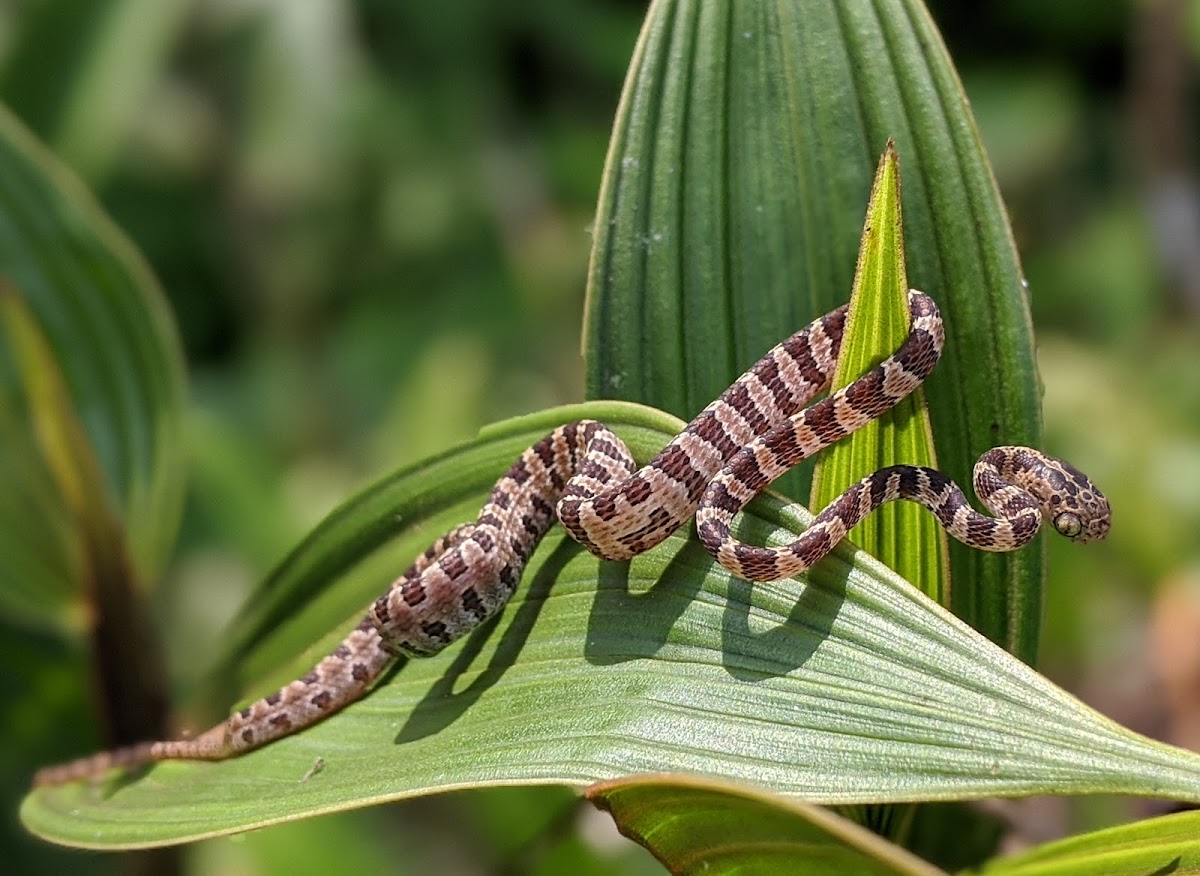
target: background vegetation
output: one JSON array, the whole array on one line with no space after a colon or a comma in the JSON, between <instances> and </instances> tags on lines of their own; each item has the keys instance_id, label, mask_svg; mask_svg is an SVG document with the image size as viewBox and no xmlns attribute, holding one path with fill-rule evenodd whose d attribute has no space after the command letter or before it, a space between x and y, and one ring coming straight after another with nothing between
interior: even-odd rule
<instances>
[{"instance_id":1,"label":"background vegetation","mask_svg":"<svg viewBox=\"0 0 1200 876\"><path fill-rule=\"evenodd\" d=\"M591 219L613 111L644 9L641 1L537 0L520 4L250 0L126 2L39 0L0 8L0 97L79 173L154 266L174 309L186 349L192 393L186 430L192 477L180 544L154 601L181 696L196 678L246 591L330 508L364 482L470 436L485 422L582 397L579 331ZM1117 3L996 1L974 5L930 2L971 98L1004 192L1029 278L1044 381L1048 450L1068 456L1104 485L1118 511L1111 542L1076 552L1053 543L1041 671L1128 727L1194 749L1200 746L1200 318L1200 195L1196 181L1195 72L1200 45L1200 4L1178 0ZM605 817L562 815L571 795L526 789L420 801L202 844L188 858L195 871L277 872L329 856L327 866L472 872L590 859L598 872L654 866L601 830ZM57 635L0 617L0 692L14 707L1 730L0 781L6 802L17 800L34 766L94 743L85 717L61 705L81 700L83 651L65 652ZM1017 838L1040 839L1131 817L1128 800L1005 802ZM111 870L111 860L42 847L20 833L8 802L3 846L16 848L18 869L70 864ZM556 818L566 839L522 845Z\"/></svg>"}]
</instances>

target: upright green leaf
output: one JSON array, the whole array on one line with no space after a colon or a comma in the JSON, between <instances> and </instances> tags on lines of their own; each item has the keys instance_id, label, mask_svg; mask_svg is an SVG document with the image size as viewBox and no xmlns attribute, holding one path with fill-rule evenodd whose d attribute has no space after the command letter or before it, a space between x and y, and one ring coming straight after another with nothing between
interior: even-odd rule
<instances>
[{"instance_id":1,"label":"upright green leaf","mask_svg":"<svg viewBox=\"0 0 1200 876\"><path fill-rule=\"evenodd\" d=\"M123 743L166 731L167 684L157 639L151 628L142 585L154 583L175 537L182 501L182 364L177 340L160 292L141 259L79 184L7 111L0 108L0 311L0 442L0 486L8 487L0 501L0 520L7 524L0 540L0 604L6 619L37 627L69 628L84 634L91 662L87 675L101 708L102 740Z\"/></svg>"},{"instance_id":2,"label":"upright green leaf","mask_svg":"<svg viewBox=\"0 0 1200 876\"><path fill-rule=\"evenodd\" d=\"M901 210L901 187L897 154L890 143L878 167L867 212L851 300L849 317L832 389L845 387L897 349L908 335L909 317ZM818 457L814 473L810 505L817 510L831 503L843 490L879 469L896 463L936 466L931 429L921 388L884 415ZM949 604L948 559L945 532L929 512L911 503L892 503L877 511L850 532L850 539L944 606Z\"/></svg>"},{"instance_id":3,"label":"upright green leaf","mask_svg":"<svg viewBox=\"0 0 1200 876\"><path fill-rule=\"evenodd\" d=\"M875 159L891 137L905 162L905 230L910 281L937 299L947 319L947 350L927 392L940 464L956 481L965 481L978 454L999 443L1038 443L1041 427L1028 307L1010 231L969 107L937 31L920 0L655 0L650 8L627 78L610 146L598 207L585 332L588 396L637 400L690 417L775 342L849 297L861 220ZM1043 559L1039 550L990 556L952 545L953 610L1027 661L1036 654ZM780 482L788 495L807 496L807 479Z\"/></svg>"},{"instance_id":4,"label":"upright green leaf","mask_svg":"<svg viewBox=\"0 0 1200 876\"><path fill-rule=\"evenodd\" d=\"M69 397L57 362L41 330L18 290L6 278L0 278L0 336L6 340L19 373L28 403L28 413L38 453L54 481L67 512L75 521L78 532L93 532L97 540L116 540L118 549L125 542L120 525L112 518L109 497L105 491L102 472Z\"/></svg>"},{"instance_id":5,"label":"upright green leaf","mask_svg":"<svg viewBox=\"0 0 1200 876\"><path fill-rule=\"evenodd\" d=\"M25 446L44 462L52 485L61 501L72 545L77 551L72 571L77 575L75 582L88 607L87 628L93 659L91 668L108 726L104 737L113 742L123 743L166 731L166 680L146 605L138 589L128 555L125 534L105 490L99 464L69 398L62 373L48 343L17 289L0 277L0 336L8 341L27 396L34 441Z\"/></svg>"}]
</instances>

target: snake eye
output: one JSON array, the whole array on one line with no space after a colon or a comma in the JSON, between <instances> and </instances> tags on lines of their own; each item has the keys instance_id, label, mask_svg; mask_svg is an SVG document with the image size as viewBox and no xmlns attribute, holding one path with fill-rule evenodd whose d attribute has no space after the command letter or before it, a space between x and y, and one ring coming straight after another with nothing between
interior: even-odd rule
<instances>
[{"instance_id":1,"label":"snake eye","mask_svg":"<svg viewBox=\"0 0 1200 876\"><path fill-rule=\"evenodd\" d=\"M1079 517L1075 513L1069 512L1064 512L1057 515L1054 519L1054 526L1059 533L1068 538L1076 538L1082 531L1082 523Z\"/></svg>"}]
</instances>

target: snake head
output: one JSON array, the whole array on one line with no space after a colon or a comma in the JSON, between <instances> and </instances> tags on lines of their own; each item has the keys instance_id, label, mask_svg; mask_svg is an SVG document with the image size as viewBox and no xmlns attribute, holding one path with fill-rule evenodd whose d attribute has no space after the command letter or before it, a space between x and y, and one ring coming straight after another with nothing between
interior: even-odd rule
<instances>
[{"instance_id":1,"label":"snake head","mask_svg":"<svg viewBox=\"0 0 1200 876\"><path fill-rule=\"evenodd\" d=\"M1045 482L1051 488L1043 492L1036 491L1043 513L1051 522L1058 533L1076 542L1082 543L1105 538L1111 526L1111 509L1108 499L1091 481L1088 477L1065 461L1043 455L1043 463L1048 470Z\"/></svg>"}]
</instances>

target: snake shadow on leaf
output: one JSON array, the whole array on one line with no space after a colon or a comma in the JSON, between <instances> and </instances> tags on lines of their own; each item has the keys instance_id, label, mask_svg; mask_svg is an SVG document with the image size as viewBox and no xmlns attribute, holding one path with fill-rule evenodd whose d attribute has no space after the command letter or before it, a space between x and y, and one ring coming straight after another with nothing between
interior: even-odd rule
<instances>
[{"instance_id":1,"label":"snake shadow on leaf","mask_svg":"<svg viewBox=\"0 0 1200 876\"><path fill-rule=\"evenodd\" d=\"M461 716L514 665L525 645L546 599L567 563L582 550L579 546L564 539L554 546L545 562L531 576L525 598L517 605L511 621L504 630L487 665L479 675L462 690L455 691L456 683L474 664L497 629L504 614L495 615L469 635L463 647L456 655L442 676L416 705L393 741L397 744L411 742L437 733L454 723Z\"/></svg>"}]
</instances>

